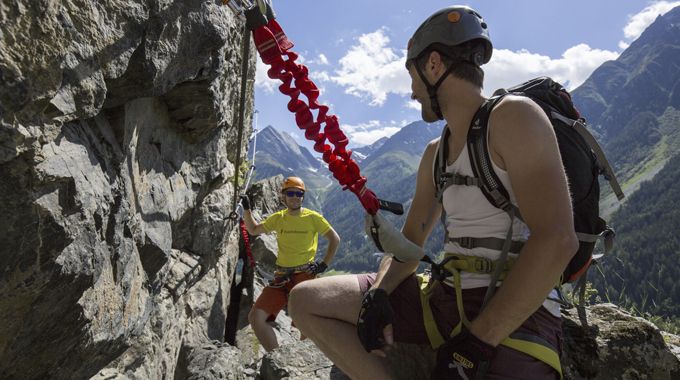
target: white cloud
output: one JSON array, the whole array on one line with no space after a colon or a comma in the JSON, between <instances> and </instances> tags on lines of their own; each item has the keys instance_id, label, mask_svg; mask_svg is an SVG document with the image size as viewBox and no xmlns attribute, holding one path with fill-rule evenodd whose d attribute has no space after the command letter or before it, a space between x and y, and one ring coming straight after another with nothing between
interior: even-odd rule
<instances>
[{"instance_id":1,"label":"white cloud","mask_svg":"<svg viewBox=\"0 0 680 380\"><path fill-rule=\"evenodd\" d=\"M261 59L257 58L256 69L255 82L255 86L262 89L267 93L273 93L277 89L281 82L279 80L275 80L268 77L267 72L270 66L267 65L262 62Z\"/></svg>"},{"instance_id":2,"label":"white cloud","mask_svg":"<svg viewBox=\"0 0 680 380\"><path fill-rule=\"evenodd\" d=\"M667 1L658 1L648 6L638 13L629 17L629 22L624 28L624 35L628 41L632 41L638 38L649 25L654 22L657 17L666 13L675 7L680 5L680 1L675 1L671 2ZM626 47L628 43L621 41L620 46L625 43Z\"/></svg>"},{"instance_id":3,"label":"white cloud","mask_svg":"<svg viewBox=\"0 0 680 380\"><path fill-rule=\"evenodd\" d=\"M348 137L351 143L354 147L369 145L383 137L389 137L399 131L403 125L393 121L387 122L387 123L376 120L371 120L366 123L355 125L342 124L342 129Z\"/></svg>"},{"instance_id":4,"label":"white cloud","mask_svg":"<svg viewBox=\"0 0 680 380\"><path fill-rule=\"evenodd\" d=\"M339 85L345 88L345 93L369 100L370 106L382 106L390 93L401 95L410 94L410 80L404 67L405 51L398 51L388 46L390 41L383 28L371 33L362 35L357 39L358 44L352 46L349 50L339 61L340 66L331 79Z\"/></svg>"},{"instance_id":5,"label":"white cloud","mask_svg":"<svg viewBox=\"0 0 680 380\"><path fill-rule=\"evenodd\" d=\"M327 82L331 80L331 78L327 71L313 71L309 73L309 75L310 79L318 85L317 81L318 82Z\"/></svg>"},{"instance_id":6,"label":"white cloud","mask_svg":"<svg viewBox=\"0 0 680 380\"><path fill-rule=\"evenodd\" d=\"M421 110L421 104L417 101L409 98L405 103L405 106L410 109L413 109L419 111Z\"/></svg>"},{"instance_id":7,"label":"white cloud","mask_svg":"<svg viewBox=\"0 0 680 380\"><path fill-rule=\"evenodd\" d=\"M485 82L485 95L490 95L496 88L508 87L538 76L549 76L561 83L570 91L582 84L594 70L606 61L616 59L620 53L604 50L594 49L585 44L580 44L566 50L561 58L553 59L547 56L529 52L525 50L513 51L502 49L495 50L491 61L484 67L486 75Z\"/></svg>"},{"instance_id":8,"label":"white cloud","mask_svg":"<svg viewBox=\"0 0 680 380\"><path fill-rule=\"evenodd\" d=\"M318 58L317 61L318 64L323 65L328 65L329 63L329 62L326 56L322 53L320 53Z\"/></svg>"}]
</instances>

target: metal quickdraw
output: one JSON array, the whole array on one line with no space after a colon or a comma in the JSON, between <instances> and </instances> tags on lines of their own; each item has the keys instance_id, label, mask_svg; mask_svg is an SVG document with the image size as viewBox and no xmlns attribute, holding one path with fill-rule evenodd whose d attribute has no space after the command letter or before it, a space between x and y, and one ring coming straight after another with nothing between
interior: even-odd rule
<instances>
[{"instance_id":1,"label":"metal quickdraw","mask_svg":"<svg viewBox=\"0 0 680 380\"><path fill-rule=\"evenodd\" d=\"M329 107L318 102L319 92L317 87L309 78L307 67L295 62L299 55L289 50L294 46L276 20L270 2L263 0L253 2L246 0L222 0L240 17L246 20L246 26L251 30L256 47L263 62L271 67L267 73L270 78L279 79L282 83L278 90L291 98L287 106L289 111L295 113L296 125L305 132L305 138L315 142L314 150L322 155L322 159L328 164L328 168L344 190L348 189L355 194L368 213L375 215L380 208L399 214L404 212L400 204L380 201L372 190L366 187L367 178L361 175L359 167L351 157L351 150L346 149L349 141L341 130L336 115L328 115ZM307 97L309 104L299 99L301 93ZM316 121L311 110L317 110Z\"/></svg>"}]
</instances>

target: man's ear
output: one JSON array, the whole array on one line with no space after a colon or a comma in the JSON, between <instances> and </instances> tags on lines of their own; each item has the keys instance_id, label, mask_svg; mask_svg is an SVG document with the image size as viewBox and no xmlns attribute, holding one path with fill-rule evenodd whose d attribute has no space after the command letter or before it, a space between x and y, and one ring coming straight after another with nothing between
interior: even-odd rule
<instances>
[{"instance_id":1,"label":"man's ear","mask_svg":"<svg viewBox=\"0 0 680 380\"><path fill-rule=\"evenodd\" d=\"M439 52L437 51L431 51L427 62L427 69L429 69L433 75L441 75L441 73L443 65L442 58Z\"/></svg>"}]
</instances>

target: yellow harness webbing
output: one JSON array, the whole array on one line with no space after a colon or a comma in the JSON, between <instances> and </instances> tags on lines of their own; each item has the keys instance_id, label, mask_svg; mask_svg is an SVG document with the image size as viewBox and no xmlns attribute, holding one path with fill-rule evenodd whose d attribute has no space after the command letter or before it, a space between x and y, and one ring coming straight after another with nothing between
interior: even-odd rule
<instances>
[{"instance_id":1,"label":"yellow harness webbing","mask_svg":"<svg viewBox=\"0 0 680 380\"><path fill-rule=\"evenodd\" d=\"M446 257L454 257L444 264L444 268L452 275L456 297L456 301L459 314L459 323L455 326L450 335L452 338L461 332L463 325L468 327L470 323L465 314L463 304L460 271L465 271L475 273L494 273L496 263L491 260L475 256L447 253ZM548 342L536 336L520 333L514 333L509 337L503 340L500 344L523 353L543 362L555 370L560 376L560 380L563 377L559 355L556 349ZM438 281L430 281L428 276L421 274L416 276L420 290L420 298L422 306L424 326L431 345L435 350L446 341L443 337L438 328L429 302L432 292ZM504 279L514 260L509 258L499 280Z\"/></svg>"}]
</instances>

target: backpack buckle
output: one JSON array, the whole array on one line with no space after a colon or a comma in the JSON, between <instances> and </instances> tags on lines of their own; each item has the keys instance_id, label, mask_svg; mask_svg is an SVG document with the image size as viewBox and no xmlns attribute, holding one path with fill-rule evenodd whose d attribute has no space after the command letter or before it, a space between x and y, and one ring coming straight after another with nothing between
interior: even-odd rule
<instances>
[{"instance_id":1,"label":"backpack buckle","mask_svg":"<svg viewBox=\"0 0 680 380\"><path fill-rule=\"evenodd\" d=\"M440 187L444 187L452 176L453 176L453 173L447 172L441 172L439 178L439 185Z\"/></svg>"},{"instance_id":2,"label":"backpack buckle","mask_svg":"<svg viewBox=\"0 0 680 380\"><path fill-rule=\"evenodd\" d=\"M470 237L462 237L458 238L458 244L463 248L467 249L471 249L475 248L474 243L474 238Z\"/></svg>"},{"instance_id":3,"label":"backpack buckle","mask_svg":"<svg viewBox=\"0 0 680 380\"><path fill-rule=\"evenodd\" d=\"M475 177L466 176L465 179L465 185L468 186L475 186L479 187L479 179Z\"/></svg>"}]
</instances>

